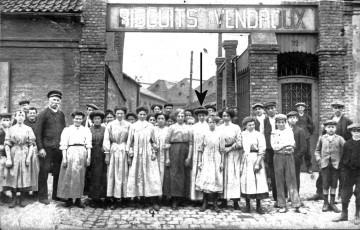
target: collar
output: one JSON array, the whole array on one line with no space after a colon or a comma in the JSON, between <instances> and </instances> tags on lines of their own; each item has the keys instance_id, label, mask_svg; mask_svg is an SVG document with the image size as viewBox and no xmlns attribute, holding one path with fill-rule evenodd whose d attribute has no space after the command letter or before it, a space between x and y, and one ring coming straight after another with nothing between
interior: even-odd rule
<instances>
[{"instance_id":1,"label":"collar","mask_svg":"<svg viewBox=\"0 0 360 230\"><path fill-rule=\"evenodd\" d=\"M55 113L59 111L59 109L54 110L54 109L49 106L48 107L51 111L55 112Z\"/></svg>"}]
</instances>

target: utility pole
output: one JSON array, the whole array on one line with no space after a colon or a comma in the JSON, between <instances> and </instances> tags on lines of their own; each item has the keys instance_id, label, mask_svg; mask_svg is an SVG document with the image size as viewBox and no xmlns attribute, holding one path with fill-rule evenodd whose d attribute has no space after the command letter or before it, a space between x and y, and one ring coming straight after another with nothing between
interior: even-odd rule
<instances>
[{"instance_id":1,"label":"utility pole","mask_svg":"<svg viewBox=\"0 0 360 230\"><path fill-rule=\"evenodd\" d=\"M218 36L218 57L222 57L222 33L220 31L222 23L223 15L223 13L221 13L219 22L218 27L219 31Z\"/></svg>"},{"instance_id":2,"label":"utility pole","mask_svg":"<svg viewBox=\"0 0 360 230\"><path fill-rule=\"evenodd\" d=\"M188 104L190 105L192 102L192 91L193 91L192 87L193 75L192 77L193 73L193 51L191 51L190 66L190 77L189 92L189 100Z\"/></svg>"}]
</instances>

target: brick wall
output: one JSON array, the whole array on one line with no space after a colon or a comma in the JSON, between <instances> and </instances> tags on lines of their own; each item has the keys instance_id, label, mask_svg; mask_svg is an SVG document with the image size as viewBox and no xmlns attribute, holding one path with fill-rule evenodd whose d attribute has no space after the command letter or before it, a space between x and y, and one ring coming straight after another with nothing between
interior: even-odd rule
<instances>
[{"instance_id":1,"label":"brick wall","mask_svg":"<svg viewBox=\"0 0 360 230\"><path fill-rule=\"evenodd\" d=\"M276 39L275 34L266 34L261 33L257 34L254 33L250 35L249 50L249 62L250 80L250 106L258 102L263 103L269 101L275 101L279 103L278 100L279 95L278 88L277 65L277 57L279 49L276 43Z\"/></svg>"},{"instance_id":2,"label":"brick wall","mask_svg":"<svg viewBox=\"0 0 360 230\"><path fill-rule=\"evenodd\" d=\"M346 51L344 47L344 38L341 34L344 25L343 10L343 3L339 1L320 1L318 10L319 26L319 46L318 50L319 60L319 107L320 121L322 122L330 117L332 113L331 104L335 100L342 100L346 102L345 90L346 84L344 60L344 56ZM346 106L347 112L349 103L347 101Z\"/></svg>"},{"instance_id":3,"label":"brick wall","mask_svg":"<svg viewBox=\"0 0 360 230\"><path fill-rule=\"evenodd\" d=\"M75 18L69 18L38 16L10 16L2 15L2 35L0 45L0 61L10 62L10 111L13 112L19 108L18 102L23 99L30 99L31 105L41 110L47 105L48 101L46 96L49 90L56 89L61 90L64 95L62 102L62 109L66 115L68 125L70 122L70 114L73 110L78 109L79 101L79 86L80 54L78 48L78 43L80 35L80 23Z\"/></svg>"},{"instance_id":4,"label":"brick wall","mask_svg":"<svg viewBox=\"0 0 360 230\"><path fill-rule=\"evenodd\" d=\"M79 89L80 97L80 106L84 108L87 103L95 103L102 109L104 108L105 98L105 72L106 32L106 0L87 0L84 4L83 14L84 24L82 28L82 33L80 47L81 62L80 69L81 72L80 77L80 85Z\"/></svg>"},{"instance_id":5,"label":"brick wall","mask_svg":"<svg viewBox=\"0 0 360 230\"><path fill-rule=\"evenodd\" d=\"M107 105L107 109L111 109L112 110L117 106L122 106L126 105L126 103L122 95L121 94L117 83L109 73L108 78L108 86L107 93L108 91Z\"/></svg>"}]
</instances>

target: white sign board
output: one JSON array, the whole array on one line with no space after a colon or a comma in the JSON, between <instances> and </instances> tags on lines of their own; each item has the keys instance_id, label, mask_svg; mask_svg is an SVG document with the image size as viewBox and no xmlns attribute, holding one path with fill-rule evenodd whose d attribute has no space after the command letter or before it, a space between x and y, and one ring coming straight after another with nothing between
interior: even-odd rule
<instances>
[{"instance_id":1,"label":"white sign board","mask_svg":"<svg viewBox=\"0 0 360 230\"><path fill-rule=\"evenodd\" d=\"M267 31L299 33L317 33L317 7L314 5L307 6L301 5L272 5L268 6L260 5L235 5L231 6L227 5L171 5L157 4L153 5L149 4L108 4L108 14L107 31L162 32L237 32Z\"/></svg>"}]
</instances>

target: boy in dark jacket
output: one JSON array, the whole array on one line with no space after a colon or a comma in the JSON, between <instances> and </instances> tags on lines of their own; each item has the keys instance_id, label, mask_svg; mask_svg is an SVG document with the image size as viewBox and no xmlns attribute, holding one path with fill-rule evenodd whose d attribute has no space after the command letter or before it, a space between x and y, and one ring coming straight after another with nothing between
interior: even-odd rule
<instances>
[{"instance_id":1,"label":"boy in dark jacket","mask_svg":"<svg viewBox=\"0 0 360 230\"><path fill-rule=\"evenodd\" d=\"M352 135L352 139L348 140L344 145L343 151L343 155L341 159L340 166L343 170L344 174L344 181L343 188L341 192L342 205L342 209L341 216L333 221L335 222L344 221L348 221L348 206L353 192L357 200L355 202L356 206L354 224L359 225L360 223L360 168L360 125L358 122L357 124L353 124L348 127ZM354 184L355 186L355 190L353 190Z\"/></svg>"}]
</instances>

